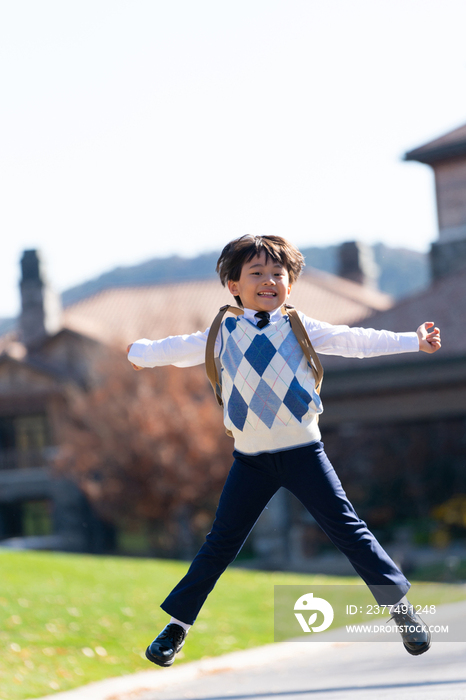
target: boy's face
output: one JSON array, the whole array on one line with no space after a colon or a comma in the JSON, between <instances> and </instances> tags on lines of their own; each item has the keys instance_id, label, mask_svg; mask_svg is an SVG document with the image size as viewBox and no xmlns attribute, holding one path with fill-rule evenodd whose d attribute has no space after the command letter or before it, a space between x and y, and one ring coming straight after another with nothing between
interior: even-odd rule
<instances>
[{"instance_id":1,"label":"boy's face","mask_svg":"<svg viewBox=\"0 0 466 700\"><path fill-rule=\"evenodd\" d=\"M228 281L228 287L233 296L240 296L244 308L248 308L257 311L266 311L271 312L280 307L287 301L291 291L291 286L287 269L281 264L269 258L266 262L266 256L263 251L260 256L256 256L243 265L239 281Z\"/></svg>"}]
</instances>

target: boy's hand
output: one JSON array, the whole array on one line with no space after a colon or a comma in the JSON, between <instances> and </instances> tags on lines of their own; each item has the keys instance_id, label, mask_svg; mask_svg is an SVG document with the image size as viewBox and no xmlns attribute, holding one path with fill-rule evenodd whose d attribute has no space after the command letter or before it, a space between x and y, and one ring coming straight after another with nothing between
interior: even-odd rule
<instances>
[{"instance_id":1,"label":"boy's hand","mask_svg":"<svg viewBox=\"0 0 466 700\"><path fill-rule=\"evenodd\" d=\"M432 322L426 322L417 329L417 333L419 340L419 350L429 353L434 353L441 348L440 330L436 327L429 331L435 324Z\"/></svg>"},{"instance_id":2,"label":"boy's hand","mask_svg":"<svg viewBox=\"0 0 466 700\"><path fill-rule=\"evenodd\" d=\"M144 369L143 367L140 367L136 365L135 364L130 362L130 363L134 370L138 371ZM128 355L132 346L132 344L130 344L127 348L127 353Z\"/></svg>"}]
</instances>

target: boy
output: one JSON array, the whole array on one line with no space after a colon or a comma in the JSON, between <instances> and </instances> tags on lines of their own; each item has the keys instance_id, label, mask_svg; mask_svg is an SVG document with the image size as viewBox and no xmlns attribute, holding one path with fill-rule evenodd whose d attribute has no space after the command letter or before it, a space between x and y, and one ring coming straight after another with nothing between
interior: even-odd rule
<instances>
[{"instance_id":1,"label":"boy","mask_svg":"<svg viewBox=\"0 0 466 700\"><path fill-rule=\"evenodd\" d=\"M282 309L304 265L303 255L282 237L247 235L228 243L216 264L220 279L244 310L244 315L223 320L215 345L215 355L220 358L225 427L233 433L235 460L224 487L212 528L185 576L160 606L171 616L170 622L146 650L147 658L159 666L171 666L204 602L221 574L237 555L259 515L277 490L283 486L296 495L337 547L343 552L370 589L379 604L391 606L393 616L401 631L405 649L414 656L423 653L430 647L430 634L405 597L410 584L356 513L323 449L317 418L323 409L311 369L291 329L288 317ZM440 332L432 323L425 323L414 333L395 333L321 323L299 314L316 352L351 357L365 357L422 350L431 354L440 348ZM172 364L181 367L201 364L205 358L207 331L155 341L140 340L128 347L128 358L135 369Z\"/></svg>"}]
</instances>

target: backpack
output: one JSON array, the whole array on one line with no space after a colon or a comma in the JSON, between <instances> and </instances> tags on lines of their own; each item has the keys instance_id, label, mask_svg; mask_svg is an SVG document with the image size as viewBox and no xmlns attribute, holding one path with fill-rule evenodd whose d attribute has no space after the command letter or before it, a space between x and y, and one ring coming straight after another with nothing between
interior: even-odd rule
<instances>
[{"instance_id":1,"label":"backpack","mask_svg":"<svg viewBox=\"0 0 466 700\"><path fill-rule=\"evenodd\" d=\"M221 379L218 369L219 361L214 356L214 352L215 342L225 313L230 312L237 316L244 314L243 308L226 305L221 307L210 328L206 344L205 365L207 376L211 384L218 404L223 407ZM315 388L317 393L320 394L323 377L323 368L310 340L307 332L295 308L285 303L282 307L282 314L288 314L292 330L312 370L315 380ZM231 432L226 430L227 434L232 436Z\"/></svg>"}]
</instances>

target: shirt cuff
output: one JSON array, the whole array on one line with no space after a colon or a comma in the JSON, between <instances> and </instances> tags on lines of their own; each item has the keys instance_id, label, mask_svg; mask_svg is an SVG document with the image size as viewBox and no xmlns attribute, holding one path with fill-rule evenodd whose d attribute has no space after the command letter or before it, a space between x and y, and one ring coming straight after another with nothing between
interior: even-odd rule
<instances>
[{"instance_id":1,"label":"shirt cuff","mask_svg":"<svg viewBox=\"0 0 466 700\"><path fill-rule=\"evenodd\" d=\"M152 367L151 362L148 356L148 350L152 343L153 342L149 340L144 338L133 343L129 353L128 354L128 361L140 367Z\"/></svg>"},{"instance_id":2,"label":"shirt cuff","mask_svg":"<svg viewBox=\"0 0 466 700\"><path fill-rule=\"evenodd\" d=\"M400 336L402 348L402 352L418 352L420 348L419 347L419 340L418 336L416 332L408 332L399 334Z\"/></svg>"}]
</instances>

